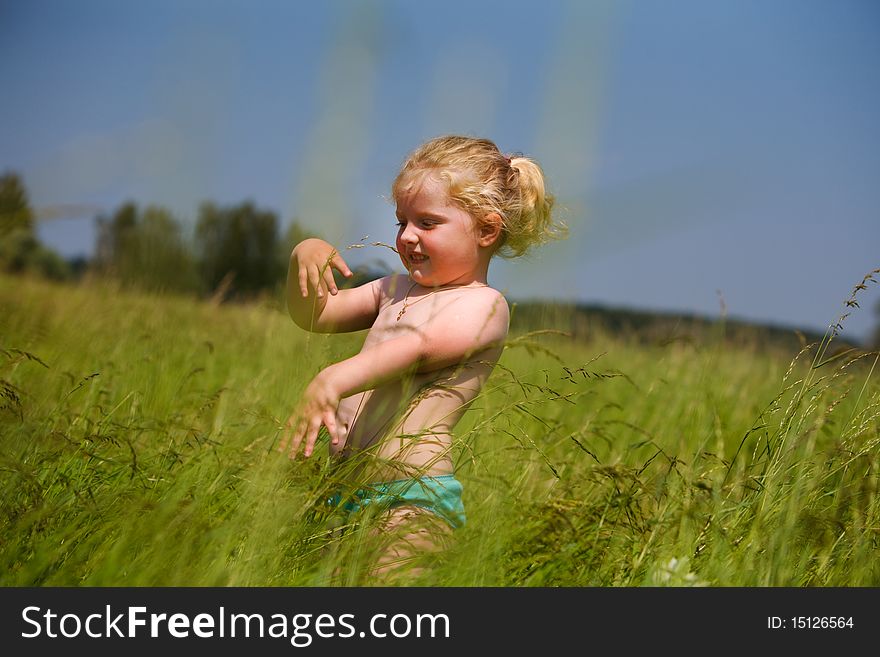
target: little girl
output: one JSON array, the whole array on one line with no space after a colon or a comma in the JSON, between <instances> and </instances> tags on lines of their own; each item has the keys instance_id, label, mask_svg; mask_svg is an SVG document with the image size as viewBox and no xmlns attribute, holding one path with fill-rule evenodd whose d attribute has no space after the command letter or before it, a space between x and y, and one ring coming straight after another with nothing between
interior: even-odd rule
<instances>
[{"instance_id":1,"label":"little girl","mask_svg":"<svg viewBox=\"0 0 880 657\"><path fill-rule=\"evenodd\" d=\"M297 244L291 254L287 286L288 310L296 325L313 332L343 332L370 329L359 354L326 367L307 385L298 409L288 421L281 447L294 459L302 444L304 457L310 456L322 424L330 435L330 453L354 464L351 471L358 490L346 500L336 496L349 512L371 506L383 513L383 530L402 529L402 535L379 562L380 567L436 546L436 539L415 520L437 519L446 533L465 523L461 483L454 477L451 453L453 428L482 387L501 354L508 329L508 304L502 295L487 283L488 268L493 255L515 257L559 234L560 227L551 221L552 197L546 192L542 170L531 158L504 155L490 140L448 135L428 141L409 156L391 187L397 215L396 249L408 274L393 275L350 289L337 289L331 267L347 278L353 274L334 246L315 238Z\"/></svg>"}]
</instances>

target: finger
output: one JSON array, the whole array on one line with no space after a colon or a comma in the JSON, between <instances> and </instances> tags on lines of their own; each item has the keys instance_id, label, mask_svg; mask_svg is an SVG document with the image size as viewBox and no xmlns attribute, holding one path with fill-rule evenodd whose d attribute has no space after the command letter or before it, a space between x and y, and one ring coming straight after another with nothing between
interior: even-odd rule
<instances>
[{"instance_id":1,"label":"finger","mask_svg":"<svg viewBox=\"0 0 880 657\"><path fill-rule=\"evenodd\" d=\"M348 428L349 428L347 424L343 423L342 425L337 428L337 433L339 437L339 442L344 445L347 440Z\"/></svg>"},{"instance_id":2,"label":"finger","mask_svg":"<svg viewBox=\"0 0 880 657\"><path fill-rule=\"evenodd\" d=\"M292 436L292 432L295 418L292 415L281 428L281 438L276 449L281 453L285 453Z\"/></svg>"},{"instance_id":3,"label":"finger","mask_svg":"<svg viewBox=\"0 0 880 657\"><path fill-rule=\"evenodd\" d=\"M295 459L297 453L304 433L303 426L303 420L294 414L288 421L288 434L285 441L286 447L286 452L289 459Z\"/></svg>"},{"instance_id":4,"label":"finger","mask_svg":"<svg viewBox=\"0 0 880 657\"><path fill-rule=\"evenodd\" d=\"M314 447L321 424L320 418L316 420L313 420L309 423L308 432L305 438L305 446L303 454L306 458L310 457L313 451Z\"/></svg>"},{"instance_id":5,"label":"finger","mask_svg":"<svg viewBox=\"0 0 880 657\"><path fill-rule=\"evenodd\" d=\"M306 267L301 266L299 269L298 276L300 288L301 293L304 298L308 297L308 273Z\"/></svg>"},{"instance_id":6,"label":"finger","mask_svg":"<svg viewBox=\"0 0 880 657\"><path fill-rule=\"evenodd\" d=\"M326 267L323 272L323 280L326 284L328 290L330 294L335 295L339 292L338 291L332 271L331 267Z\"/></svg>"},{"instance_id":7,"label":"finger","mask_svg":"<svg viewBox=\"0 0 880 657\"><path fill-rule=\"evenodd\" d=\"M331 439L331 444L337 445L339 441L339 434L336 422L335 412L331 411L326 411L323 416L323 423L326 428Z\"/></svg>"},{"instance_id":8,"label":"finger","mask_svg":"<svg viewBox=\"0 0 880 657\"><path fill-rule=\"evenodd\" d=\"M353 274L347 264L339 253L337 252L330 261L332 266L342 273L346 277L351 277Z\"/></svg>"},{"instance_id":9,"label":"finger","mask_svg":"<svg viewBox=\"0 0 880 657\"><path fill-rule=\"evenodd\" d=\"M309 276L309 280L313 289L315 290L316 296L321 297L323 296L323 292L320 285L320 272L317 266L310 267L308 272Z\"/></svg>"},{"instance_id":10,"label":"finger","mask_svg":"<svg viewBox=\"0 0 880 657\"><path fill-rule=\"evenodd\" d=\"M288 451L287 453L289 459L294 460L301 444L304 431L298 426L292 433Z\"/></svg>"}]
</instances>

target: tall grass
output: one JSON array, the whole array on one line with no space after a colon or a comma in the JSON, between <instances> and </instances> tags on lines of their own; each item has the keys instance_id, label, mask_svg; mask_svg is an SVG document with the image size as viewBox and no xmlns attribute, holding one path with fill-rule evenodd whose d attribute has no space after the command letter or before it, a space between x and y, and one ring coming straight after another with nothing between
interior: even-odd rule
<instances>
[{"instance_id":1,"label":"tall grass","mask_svg":"<svg viewBox=\"0 0 880 657\"><path fill-rule=\"evenodd\" d=\"M705 343L672 340L649 346L623 336L597 334L579 343L555 332L512 335L494 374L457 429L457 474L464 484L468 523L431 567L399 582L451 586L630 586L653 585L772 586L880 586L878 472L880 465L880 398L875 353L834 351L833 329L822 343L788 354L726 343L721 332ZM340 533L323 501L334 486L334 474L324 449L309 461L289 462L275 451L281 427L306 383L322 366L358 351L363 335L305 335L273 303L221 307L188 299L123 292L104 282L70 288L3 276L0 285L0 579L4 585L283 585L368 584L369 533L355 527Z\"/></svg>"}]
</instances>

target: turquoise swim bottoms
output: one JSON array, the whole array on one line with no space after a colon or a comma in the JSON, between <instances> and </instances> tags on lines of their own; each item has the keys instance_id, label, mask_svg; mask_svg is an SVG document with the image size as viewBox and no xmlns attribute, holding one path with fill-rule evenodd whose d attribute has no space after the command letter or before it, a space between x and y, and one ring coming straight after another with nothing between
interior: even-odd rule
<instances>
[{"instance_id":1,"label":"turquoise swim bottoms","mask_svg":"<svg viewBox=\"0 0 880 657\"><path fill-rule=\"evenodd\" d=\"M462 499L462 485L452 474L439 476L426 476L414 479L404 479L387 482L377 482L356 491L341 505L345 510L352 513L371 505L378 505L388 508L411 505L426 509L445 520L455 529L464 525L466 520ZM328 500L328 504L339 507L343 500L342 495L338 492Z\"/></svg>"}]
</instances>

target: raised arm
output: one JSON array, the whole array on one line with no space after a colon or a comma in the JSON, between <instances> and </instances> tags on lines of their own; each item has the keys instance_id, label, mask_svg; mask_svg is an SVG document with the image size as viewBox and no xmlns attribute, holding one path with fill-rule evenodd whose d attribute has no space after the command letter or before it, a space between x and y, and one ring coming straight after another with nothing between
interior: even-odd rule
<instances>
[{"instance_id":1,"label":"raised arm","mask_svg":"<svg viewBox=\"0 0 880 657\"><path fill-rule=\"evenodd\" d=\"M353 289L338 290L331 269L335 269L348 278L353 274L335 247L322 240L311 238L297 244L291 254L287 279L287 305L290 316L297 325L306 330L325 333L354 331L369 328L378 314L379 294L377 285L371 282Z\"/></svg>"},{"instance_id":2,"label":"raised arm","mask_svg":"<svg viewBox=\"0 0 880 657\"><path fill-rule=\"evenodd\" d=\"M485 295L484 303L463 305L460 309L454 304L417 328L363 350L356 355L325 368L311 382L304 392L301 407L288 421L288 430L281 445L282 451L287 450L291 458L295 456L301 443L305 440L304 456L310 457L321 425L326 426L333 444L338 444L340 436L336 422L336 411L340 400L355 393L370 389L410 372L428 372L459 363L479 353L501 350L508 328L508 308L502 296L493 292Z\"/></svg>"}]
</instances>

